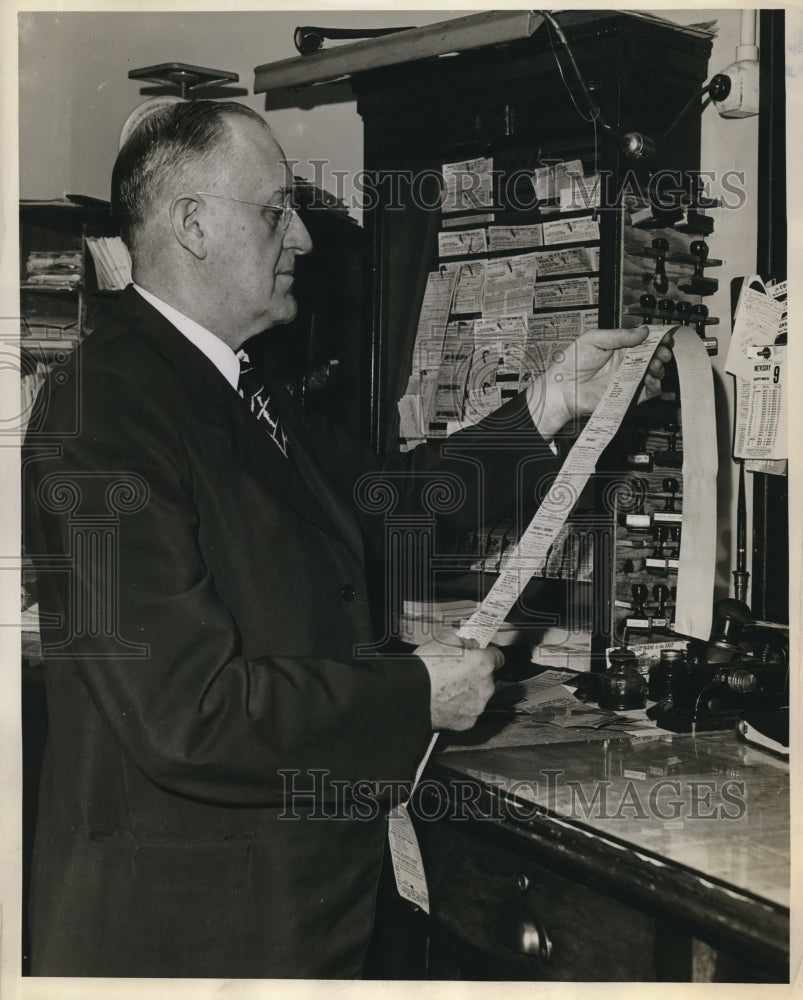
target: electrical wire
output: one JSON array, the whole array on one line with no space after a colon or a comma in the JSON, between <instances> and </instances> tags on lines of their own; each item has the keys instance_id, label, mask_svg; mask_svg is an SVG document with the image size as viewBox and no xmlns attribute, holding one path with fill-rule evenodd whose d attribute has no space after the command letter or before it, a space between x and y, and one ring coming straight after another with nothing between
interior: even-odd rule
<instances>
[{"instance_id":1,"label":"electrical wire","mask_svg":"<svg viewBox=\"0 0 803 1000\"><path fill-rule=\"evenodd\" d=\"M599 114L599 110L595 105L589 109L591 113L588 116L583 113L578 105L573 93L566 80L561 63L554 45L552 34L553 27L557 29L557 24L552 17L545 14L545 18L547 26L547 32L551 50L562 82L575 109L579 117L584 121L595 124Z\"/></svg>"},{"instance_id":2,"label":"electrical wire","mask_svg":"<svg viewBox=\"0 0 803 1000\"><path fill-rule=\"evenodd\" d=\"M601 111L591 100L576 64L572 58L574 68L589 103L589 114L585 115L578 105L574 95L566 80L558 54L555 48L552 33L553 28L568 51L568 42L559 24L549 12L541 12L545 19L550 46L561 80L574 107L581 120L592 124L594 135L594 155L593 168L595 172L599 169L598 134L598 122L601 118Z\"/></svg>"},{"instance_id":3,"label":"electrical wire","mask_svg":"<svg viewBox=\"0 0 803 1000\"><path fill-rule=\"evenodd\" d=\"M596 157L597 123L621 145L624 141L622 136L607 123L599 106L595 103L575 58L565 33L557 20L550 11L537 11L544 19L551 49L562 82L579 117L584 121L593 123L595 132L595 155ZM588 106L588 115L580 109L574 94L565 77L564 70L552 37L553 30L557 36L568 58L577 81ZM669 126L661 139L655 142L655 148L664 143L701 97L708 95L708 99L704 101L700 110L701 115L711 101L709 82L690 98Z\"/></svg>"},{"instance_id":4,"label":"electrical wire","mask_svg":"<svg viewBox=\"0 0 803 1000\"><path fill-rule=\"evenodd\" d=\"M554 45L551 33L548 30L550 45L561 79L577 112L581 119L587 122L599 122L603 129L618 138L615 132L605 120L600 109L595 103L575 59L567 38L561 26L552 14L548 11L538 11L544 18L548 29L553 29L566 53L578 83L588 106L589 114L585 115L580 109L570 87L566 81L561 63Z\"/></svg>"},{"instance_id":5,"label":"electrical wire","mask_svg":"<svg viewBox=\"0 0 803 1000\"><path fill-rule=\"evenodd\" d=\"M700 109L701 114L711 102L711 98L709 94L710 83L708 83L692 96L670 125L660 140L656 140L656 147L663 144L681 121L701 97L708 95Z\"/></svg>"}]
</instances>

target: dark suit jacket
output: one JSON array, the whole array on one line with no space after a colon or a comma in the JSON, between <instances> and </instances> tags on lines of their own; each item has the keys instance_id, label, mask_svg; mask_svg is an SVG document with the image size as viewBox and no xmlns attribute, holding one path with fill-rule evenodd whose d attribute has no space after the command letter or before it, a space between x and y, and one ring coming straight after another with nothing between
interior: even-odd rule
<instances>
[{"instance_id":1,"label":"dark suit jacket","mask_svg":"<svg viewBox=\"0 0 803 1000\"><path fill-rule=\"evenodd\" d=\"M329 428L324 453L318 454L288 396L282 410L294 460L286 462L216 367L131 288L124 293L112 319L90 336L66 369L66 381L46 387L46 416L25 444L26 547L38 566L50 733L41 787L31 903L32 970L35 975L318 977L358 977L370 929L385 835L384 809L354 809L353 784L410 779L429 737L429 678L418 658L356 657L354 647L372 641L362 533L343 491L365 464L351 460ZM457 436L473 457L449 459L432 447L395 460L395 476L458 470L470 499L451 515L458 528L477 520L477 468L494 484L482 502L510 506L516 499L515 463L528 455L528 475L538 476L553 460L518 401L503 420ZM483 440L497 427L513 445L483 450ZM418 502L405 485L404 503Z\"/></svg>"}]
</instances>

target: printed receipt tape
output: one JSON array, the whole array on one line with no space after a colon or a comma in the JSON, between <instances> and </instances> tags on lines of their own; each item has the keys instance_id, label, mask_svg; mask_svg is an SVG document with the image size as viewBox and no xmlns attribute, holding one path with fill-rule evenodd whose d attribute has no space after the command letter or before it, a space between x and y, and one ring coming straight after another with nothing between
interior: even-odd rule
<instances>
[{"instance_id":1,"label":"printed receipt tape","mask_svg":"<svg viewBox=\"0 0 803 1000\"><path fill-rule=\"evenodd\" d=\"M674 329L674 352L679 372L684 434L683 493L683 539L679 563L675 626L680 633L707 639L710 632L716 544L716 434L712 373L704 344L691 329ZM475 639L481 649L487 646L533 574L544 567L549 550L595 468L600 455L618 429L659 343L671 328L651 325L644 343L628 349L614 379L571 450L548 493L483 602L457 634L464 639ZM429 912L429 899L422 858L405 802L392 810L389 819L390 848L399 895ZM417 771L413 787L417 784L437 740L435 734Z\"/></svg>"}]
</instances>

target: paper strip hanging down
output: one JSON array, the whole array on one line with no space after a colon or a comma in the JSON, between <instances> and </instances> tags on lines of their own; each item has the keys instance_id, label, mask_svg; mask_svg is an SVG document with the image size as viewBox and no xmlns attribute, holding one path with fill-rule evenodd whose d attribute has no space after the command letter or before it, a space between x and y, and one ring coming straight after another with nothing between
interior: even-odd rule
<instances>
[{"instance_id":1,"label":"paper strip hanging down","mask_svg":"<svg viewBox=\"0 0 803 1000\"><path fill-rule=\"evenodd\" d=\"M717 457L717 438L713 378L710 361L703 341L691 329L684 329L675 334L673 351L677 364L682 412L683 444L682 480L683 484L683 515L674 627L676 632L708 641L712 623L717 537L716 497Z\"/></svg>"},{"instance_id":2,"label":"paper strip hanging down","mask_svg":"<svg viewBox=\"0 0 803 1000\"><path fill-rule=\"evenodd\" d=\"M647 338L640 344L628 349L615 376L571 450L544 500L510 556L509 560L479 608L457 633L461 639L475 639L480 649L487 646L533 574L545 564L549 548L562 528L601 454L616 432L646 371L647 366L662 338L673 328L650 326ZM406 802L394 807L389 816L389 842L397 889L402 897L429 913L429 895L422 857ZM417 770L413 784L414 790L438 738L435 733Z\"/></svg>"}]
</instances>

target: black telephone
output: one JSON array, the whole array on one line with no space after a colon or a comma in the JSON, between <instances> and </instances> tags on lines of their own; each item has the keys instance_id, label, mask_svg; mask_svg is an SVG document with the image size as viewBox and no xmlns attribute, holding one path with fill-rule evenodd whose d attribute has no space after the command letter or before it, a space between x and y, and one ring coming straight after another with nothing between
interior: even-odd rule
<instances>
[{"instance_id":1,"label":"black telephone","mask_svg":"<svg viewBox=\"0 0 803 1000\"><path fill-rule=\"evenodd\" d=\"M648 712L660 727L676 732L732 728L747 713L786 707L789 701L789 648L788 627L755 620L746 604L741 601L730 598L717 602L710 641L690 640L684 657L669 671L663 696Z\"/></svg>"}]
</instances>

